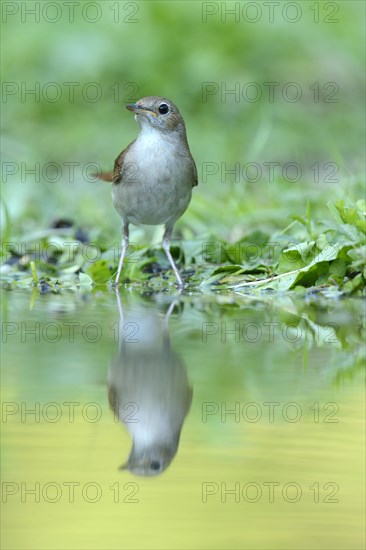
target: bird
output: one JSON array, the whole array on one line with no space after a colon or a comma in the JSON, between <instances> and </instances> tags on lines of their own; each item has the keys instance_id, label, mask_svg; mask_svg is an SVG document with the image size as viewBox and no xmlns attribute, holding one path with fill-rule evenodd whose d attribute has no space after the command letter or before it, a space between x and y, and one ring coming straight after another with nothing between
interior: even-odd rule
<instances>
[{"instance_id":1,"label":"bird","mask_svg":"<svg viewBox=\"0 0 366 550\"><path fill-rule=\"evenodd\" d=\"M124 261L129 244L129 225L165 225L162 245L175 276L179 289L185 288L183 282L170 251L170 243L174 224L185 212L191 200L192 190L198 183L197 167L189 148L184 120L176 105L169 99L157 96L146 96L131 104L127 104L126 108L133 113L140 128L139 136L127 146L115 160L113 172L102 172L96 175L100 179L112 183L112 199L115 208L122 219L122 236L121 251L115 283L118 287Z\"/></svg>"},{"instance_id":2,"label":"bird","mask_svg":"<svg viewBox=\"0 0 366 550\"><path fill-rule=\"evenodd\" d=\"M119 330L119 352L110 365L108 377L108 400L115 417L126 427L133 440L132 448L127 461L118 469L127 471L138 476L157 476L164 472L171 463L177 452L182 427L191 405L193 391L188 379L187 370L182 358L172 349L169 336L168 319L176 303L171 303L162 324L153 310L138 309L124 316L121 299L118 292L117 299L120 313Z\"/></svg>"}]
</instances>

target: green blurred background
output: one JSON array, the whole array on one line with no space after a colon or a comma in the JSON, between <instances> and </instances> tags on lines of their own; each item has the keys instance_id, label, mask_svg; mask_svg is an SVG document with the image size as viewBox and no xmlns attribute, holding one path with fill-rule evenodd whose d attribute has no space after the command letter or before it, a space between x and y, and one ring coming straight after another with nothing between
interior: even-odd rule
<instances>
[{"instance_id":1,"label":"green blurred background","mask_svg":"<svg viewBox=\"0 0 366 550\"><path fill-rule=\"evenodd\" d=\"M115 240L120 221L112 206L108 187L88 176L96 166L109 168L118 154L138 134L137 124L122 106L145 95L163 95L176 102L185 118L191 149L197 163L200 182L188 212L178 224L185 237L210 233L228 239L234 239L255 226L267 231L286 225L290 215L304 213L307 199L311 203L314 215L321 218L327 200L346 196L354 201L361 197L361 175L364 160L363 107L364 81L364 2L348 0L343 2L167 2L76 2L73 6L58 2L7 2L3 3L2 69L3 73L2 158L6 164L3 168L3 196L10 213L11 235L18 238L28 232L47 226L56 218L70 218L89 230L94 229ZM296 163L301 169L300 181L292 181L295 173L276 166L272 182L265 162ZM257 163L263 174L257 181L254 167L242 172L247 163ZM225 173L235 167L239 162L240 175ZM207 176L207 162L215 173Z\"/></svg>"}]
</instances>

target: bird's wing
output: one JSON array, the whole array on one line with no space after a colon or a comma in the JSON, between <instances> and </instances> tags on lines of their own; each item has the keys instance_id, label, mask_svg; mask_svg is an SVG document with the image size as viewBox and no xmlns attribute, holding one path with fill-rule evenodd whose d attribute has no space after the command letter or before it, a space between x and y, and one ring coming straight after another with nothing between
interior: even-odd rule
<instances>
[{"instance_id":1,"label":"bird's wing","mask_svg":"<svg viewBox=\"0 0 366 550\"><path fill-rule=\"evenodd\" d=\"M123 167L125 157L127 153L136 140L135 140L129 144L124 151L122 151L115 161L114 166L113 175L113 179L111 180L115 183L119 183L121 179L121 174Z\"/></svg>"},{"instance_id":2,"label":"bird's wing","mask_svg":"<svg viewBox=\"0 0 366 550\"><path fill-rule=\"evenodd\" d=\"M117 393L115 388L111 383L108 388L108 398L110 409L113 410L116 415L118 415L118 404Z\"/></svg>"},{"instance_id":3,"label":"bird's wing","mask_svg":"<svg viewBox=\"0 0 366 550\"><path fill-rule=\"evenodd\" d=\"M192 187L197 186L198 184L198 179L197 168L194 160L192 156L192 164L193 178L193 182Z\"/></svg>"},{"instance_id":4,"label":"bird's wing","mask_svg":"<svg viewBox=\"0 0 366 550\"><path fill-rule=\"evenodd\" d=\"M115 161L113 171L103 172L92 174L97 178L103 181L114 183L118 183L121 178L121 172L123 168L124 161L126 153L128 152L135 140L125 148L119 155Z\"/></svg>"}]
</instances>

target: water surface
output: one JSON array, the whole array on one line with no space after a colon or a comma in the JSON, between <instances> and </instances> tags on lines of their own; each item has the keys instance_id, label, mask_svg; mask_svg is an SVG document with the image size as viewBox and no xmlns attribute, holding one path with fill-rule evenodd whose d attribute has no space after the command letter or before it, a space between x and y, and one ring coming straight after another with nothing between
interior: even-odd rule
<instances>
[{"instance_id":1,"label":"water surface","mask_svg":"<svg viewBox=\"0 0 366 550\"><path fill-rule=\"evenodd\" d=\"M145 295L137 290L121 290L120 301L114 292L48 294L9 292L2 293L2 384L3 548L16 549L188 548L355 549L364 547L364 395L362 330L364 305L360 300L333 301L308 294L305 300L264 294L260 296L215 293L178 296L173 293Z\"/></svg>"}]
</instances>

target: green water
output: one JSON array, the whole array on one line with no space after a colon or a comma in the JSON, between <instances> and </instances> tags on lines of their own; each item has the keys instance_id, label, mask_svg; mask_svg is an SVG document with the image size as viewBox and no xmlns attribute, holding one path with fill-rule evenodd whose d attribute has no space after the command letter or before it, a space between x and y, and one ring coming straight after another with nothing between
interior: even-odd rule
<instances>
[{"instance_id":1,"label":"green water","mask_svg":"<svg viewBox=\"0 0 366 550\"><path fill-rule=\"evenodd\" d=\"M145 295L137 290L122 290L119 298L111 293L44 295L15 292L2 293L2 514L3 520L2 547L11 549L161 548L360 549L364 547L364 393L362 328L364 304L361 300L331 301L309 293L305 300L264 294L258 297L235 294ZM143 476L119 467L128 461L134 436L146 472L156 475Z\"/></svg>"}]
</instances>

